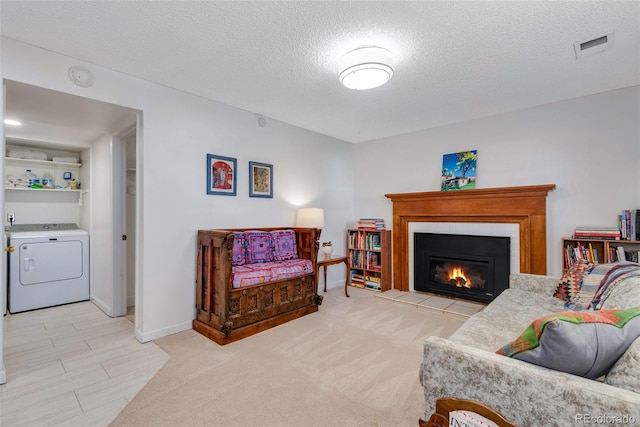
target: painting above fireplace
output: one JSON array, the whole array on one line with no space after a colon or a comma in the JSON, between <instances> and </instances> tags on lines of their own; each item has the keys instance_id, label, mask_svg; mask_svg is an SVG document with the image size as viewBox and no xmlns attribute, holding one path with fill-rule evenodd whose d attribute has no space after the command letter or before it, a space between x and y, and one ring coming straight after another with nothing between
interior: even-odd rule
<instances>
[{"instance_id":1,"label":"painting above fireplace","mask_svg":"<svg viewBox=\"0 0 640 427\"><path fill-rule=\"evenodd\" d=\"M429 233L414 233L414 290L428 292L486 303L490 302L508 287L510 268L510 238L506 237Z\"/></svg>"}]
</instances>

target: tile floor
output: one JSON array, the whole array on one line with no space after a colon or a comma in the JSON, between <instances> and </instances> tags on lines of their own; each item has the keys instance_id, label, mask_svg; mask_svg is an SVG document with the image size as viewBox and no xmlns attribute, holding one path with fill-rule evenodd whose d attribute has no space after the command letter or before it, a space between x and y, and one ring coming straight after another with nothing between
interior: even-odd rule
<instances>
[{"instance_id":1,"label":"tile floor","mask_svg":"<svg viewBox=\"0 0 640 427\"><path fill-rule=\"evenodd\" d=\"M167 361L169 356L152 342L141 344L134 337L134 326L126 317L110 318L90 302L77 303L5 316L4 322L4 362L7 374L7 383L0 386L0 426L107 426Z\"/></svg>"},{"instance_id":2,"label":"tile floor","mask_svg":"<svg viewBox=\"0 0 640 427\"><path fill-rule=\"evenodd\" d=\"M421 308L439 311L445 313L450 313L468 317L483 310L486 304L453 298L444 297L439 295L421 292L414 292L402 291L391 289L392 290L377 294L376 297L399 303L409 304Z\"/></svg>"}]
</instances>

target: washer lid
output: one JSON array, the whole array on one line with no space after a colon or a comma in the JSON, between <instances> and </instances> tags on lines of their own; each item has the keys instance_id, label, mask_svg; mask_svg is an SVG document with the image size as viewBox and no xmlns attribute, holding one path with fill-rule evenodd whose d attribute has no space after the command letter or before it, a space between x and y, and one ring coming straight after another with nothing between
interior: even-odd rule
<instances>
[{"instance_id":1,"label":"washer lid","mask_svg":"<svg viewBox=\"0 0 640 427\"><path fill-rule=\"evenodd\" d=\"M51 224L18 224L8 228L6 234L8 238L13 239L17 238L40 237L46 237L70 235L88 235L87 231L78 228L77 224L71 223Z\"/></svg>"},{"instance_id":2,"label":"washer lid","mask_svg":"<svg viewBox=\"0 0 640 427\"><path fill-rule=\"evenodd\" d=\"M46 223L44 224L15 224L7 229L7 231L12 232L21 232L44 231L71 230L77 230L80 228L74 223Z\"/></svg>"}]
</instances>

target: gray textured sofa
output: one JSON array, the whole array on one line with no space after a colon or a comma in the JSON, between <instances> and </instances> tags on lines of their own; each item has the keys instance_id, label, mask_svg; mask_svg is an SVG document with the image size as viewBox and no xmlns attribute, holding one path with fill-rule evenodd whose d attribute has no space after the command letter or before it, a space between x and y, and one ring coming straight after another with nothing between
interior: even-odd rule
<instances>
[{"instance_id":1,"label":"gray textured sofa","mask_svg":"<svg viewBox=\"0 0 640 427\"><path fill-rule=\"evenodd\" d=\"M425 409L423 419L428 419L434 410L436 399L449 396L480 401L496 410L519 426L569 426L587 424L610 425L640 424L640 337L636 340L614 366L606 378L594 380L550 369L496 354L496 350L519 336L532 321L547 314L564 310L563 301L552 296L558 283L558 278L514 273L510 280L510 287L480 312L472 316L448 339L429 337L424 344L424 355L420 370L420 380L424 389ZM631 278L618 285L604 303L601 309L624 308L640 306L640 278Z\"/></svg>"}]
</instances>

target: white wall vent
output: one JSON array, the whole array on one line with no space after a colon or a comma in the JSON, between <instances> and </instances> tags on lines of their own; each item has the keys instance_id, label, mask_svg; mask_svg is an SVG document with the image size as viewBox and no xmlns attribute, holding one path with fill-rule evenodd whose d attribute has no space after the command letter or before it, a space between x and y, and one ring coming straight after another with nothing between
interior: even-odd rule
<instances>
[{"instance_id":1,"label":"white wall vent","mask_svg":"<svg viewBox=\"0 0 640 427\"><path fill-rule=\"evenodd\" d=\"M576 55L576 60L596 53L605 51L611 49L614 44L613 31L603 35L578 42L574 43L574 47Z\"/></svg>"}]
</instances>

